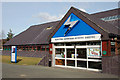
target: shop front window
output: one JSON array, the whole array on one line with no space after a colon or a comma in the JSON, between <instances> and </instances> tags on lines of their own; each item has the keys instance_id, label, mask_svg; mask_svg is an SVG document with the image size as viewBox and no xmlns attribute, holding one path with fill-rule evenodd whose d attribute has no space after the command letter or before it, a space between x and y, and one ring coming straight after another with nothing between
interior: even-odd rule
<instances>
[{"instance_id":1,"label":"shop front window","mask_svg":"<svg viewBox=\"0 0 120 80\"><path fill-rule=\"evenodd\" d=\"M87 68L87 61L79 61L78 59L77 63L77 67L83 67Z\"/></svg>"},{"instance_id":2,"label":"shop front window","mask_svg":"<svg viewBox=\"0 0 120 80\"><path fill-rule=\"evenodd\" d=\"M68 42L70 43L66 43L66 46L75 46L76 44L77 43L72 43Z\"/></svg>"},{"instance_id":3,"label":"shop front window","mask_svg":"<svg viewBox=\"0 0 120 80\"><path fill-rule=\"evenodd\" d=\"M80 43L76 43L76 46L86 45L86 42L78 42Z\"/></svg>"},{"instance_id":4,"label":"shop front window","mask_svg":"<svg viewBox=\"0 0 120 80\"><path fill-rule=\"evenodd\" d=\"M82 48L84 49L77 49L77 58L85 58L86 59L87 58L86 53L86 48Z\"/></svg>"},{"instance_id":5,"label":"shop front window","mask_svg":"<svg viewBox=\"0 0 120 80\"><path fill-rule=\"evenodd\" d=\"M55 57L61 58L65 58L65 49L63 48L56 48L55 51Z\"/></svg>"},{"instance_id":6,"label":"shop front window","mask_svg":"<svg viewBox=\"0 0 120 80\"><path fill-rule=\"evenodd\" d=\"M67 49L67 58L75 58L75 49Z\"/></svg>"},{"instance_id":7,"label":"shop front window","mask_svg":"<svg viewBox=\"0 0 120 80\"><path fill-rule=\"evenodd\" d=\"M74 66L75 68L75 60L67 60L67 66Z\"/></svg>"},{"instance_id":8,"label":"shop front window","mask_svg":"<svg viewBox=\"0 0 120 80\"><path fill-rule=\"evenodd\" d=\"M64 46L64 43L56 43L53 45L58 46Z\"/></svg>"},{"instance_id":9,"label":"shop front window","mask_svg":"<svg viewBox=\"0 0 120 80\"><path fill-rule=\"evenodd\" d=\"M88 68L98 69L102 69L102 63L100 62L96 62L88 61Z\"/></svg>"},{"instance_id":10,"label":"shop front window","mask_svg":"<svg viewBox=\"0 0 120 80\"><path fill-rule=\"evenodd\" d=\"M61 65L65 66L65 60L60 59L56 59L55 62L56 65Z\"/></svg>"},{"instance_id":11,"label":"shop front window","mask_svg":"<svg viewBox=\"0 0 120 80\"><path fill-rule=\"evenodd\" d=\"M87 42L87 45L101 45L101 42L97 41L99 42L92 41L94 42Z\"/></svg>"}]
</instances>

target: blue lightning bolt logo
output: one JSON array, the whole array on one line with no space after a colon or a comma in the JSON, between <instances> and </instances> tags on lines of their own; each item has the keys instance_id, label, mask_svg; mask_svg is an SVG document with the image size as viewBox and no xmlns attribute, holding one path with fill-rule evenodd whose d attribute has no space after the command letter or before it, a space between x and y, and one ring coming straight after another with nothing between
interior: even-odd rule
<instances>
[{"instance_id":1,"label":"blue lightning bolt logo","mask_svg":"<svg viewBox=\"0 0 120 80\"><path fill-rule=\"evenodd\" d=\"M68 30L65 32L64 37L70 29L78 22L78 20L70 22L71 16L70 16L67 21L66 21L64 25L67 26L69 26Z\"/></svg>"}]
</instances>

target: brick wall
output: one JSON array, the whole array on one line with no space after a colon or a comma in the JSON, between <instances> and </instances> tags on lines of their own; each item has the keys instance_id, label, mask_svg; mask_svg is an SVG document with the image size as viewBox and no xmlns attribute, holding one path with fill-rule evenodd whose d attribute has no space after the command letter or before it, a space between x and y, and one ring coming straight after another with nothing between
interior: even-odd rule
<instances>
[{"instance_id":1,"label":"brick wall","mask_svg":"<svg viewBox=\"0 0 120 80\"><path fill-rule=\"evenodd\" d=\"M105 73L112 74L120 76L120 55L117 55L113 56L103 56L102 59L102 72Z\"/></svg>"}]
</instances>

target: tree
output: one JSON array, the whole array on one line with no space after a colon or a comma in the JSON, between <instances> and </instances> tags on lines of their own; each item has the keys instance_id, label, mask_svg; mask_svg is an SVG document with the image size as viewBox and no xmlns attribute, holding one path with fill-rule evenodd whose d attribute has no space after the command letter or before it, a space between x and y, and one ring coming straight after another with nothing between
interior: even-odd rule
<instances>
[{"instance_id":1,"label":"tree","mask_svg":"<svg viewBox=\"0 0 120 80\"><path fill-rule=\"evenodd\" d=\"M11 29L10 29L7 35L7 41L9 41L12 37L13 39L14 34L13 34Z\"/></svg>"}]
</instances>

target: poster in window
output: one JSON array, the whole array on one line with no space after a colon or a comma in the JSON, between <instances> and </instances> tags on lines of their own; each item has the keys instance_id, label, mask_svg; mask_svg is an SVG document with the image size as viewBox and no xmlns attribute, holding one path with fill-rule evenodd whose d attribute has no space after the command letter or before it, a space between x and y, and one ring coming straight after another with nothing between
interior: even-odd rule
<instances>
[{"instance_id":1,"label":"poster in window","mask_svg":"<svg viewBox=\"0 0 120 80\"><path fill-rule=\"evenodd\" d=\"M88 51L88 57L95 58L100 58L100 48L89 48Z\"/></svg>"}]
</instances>

